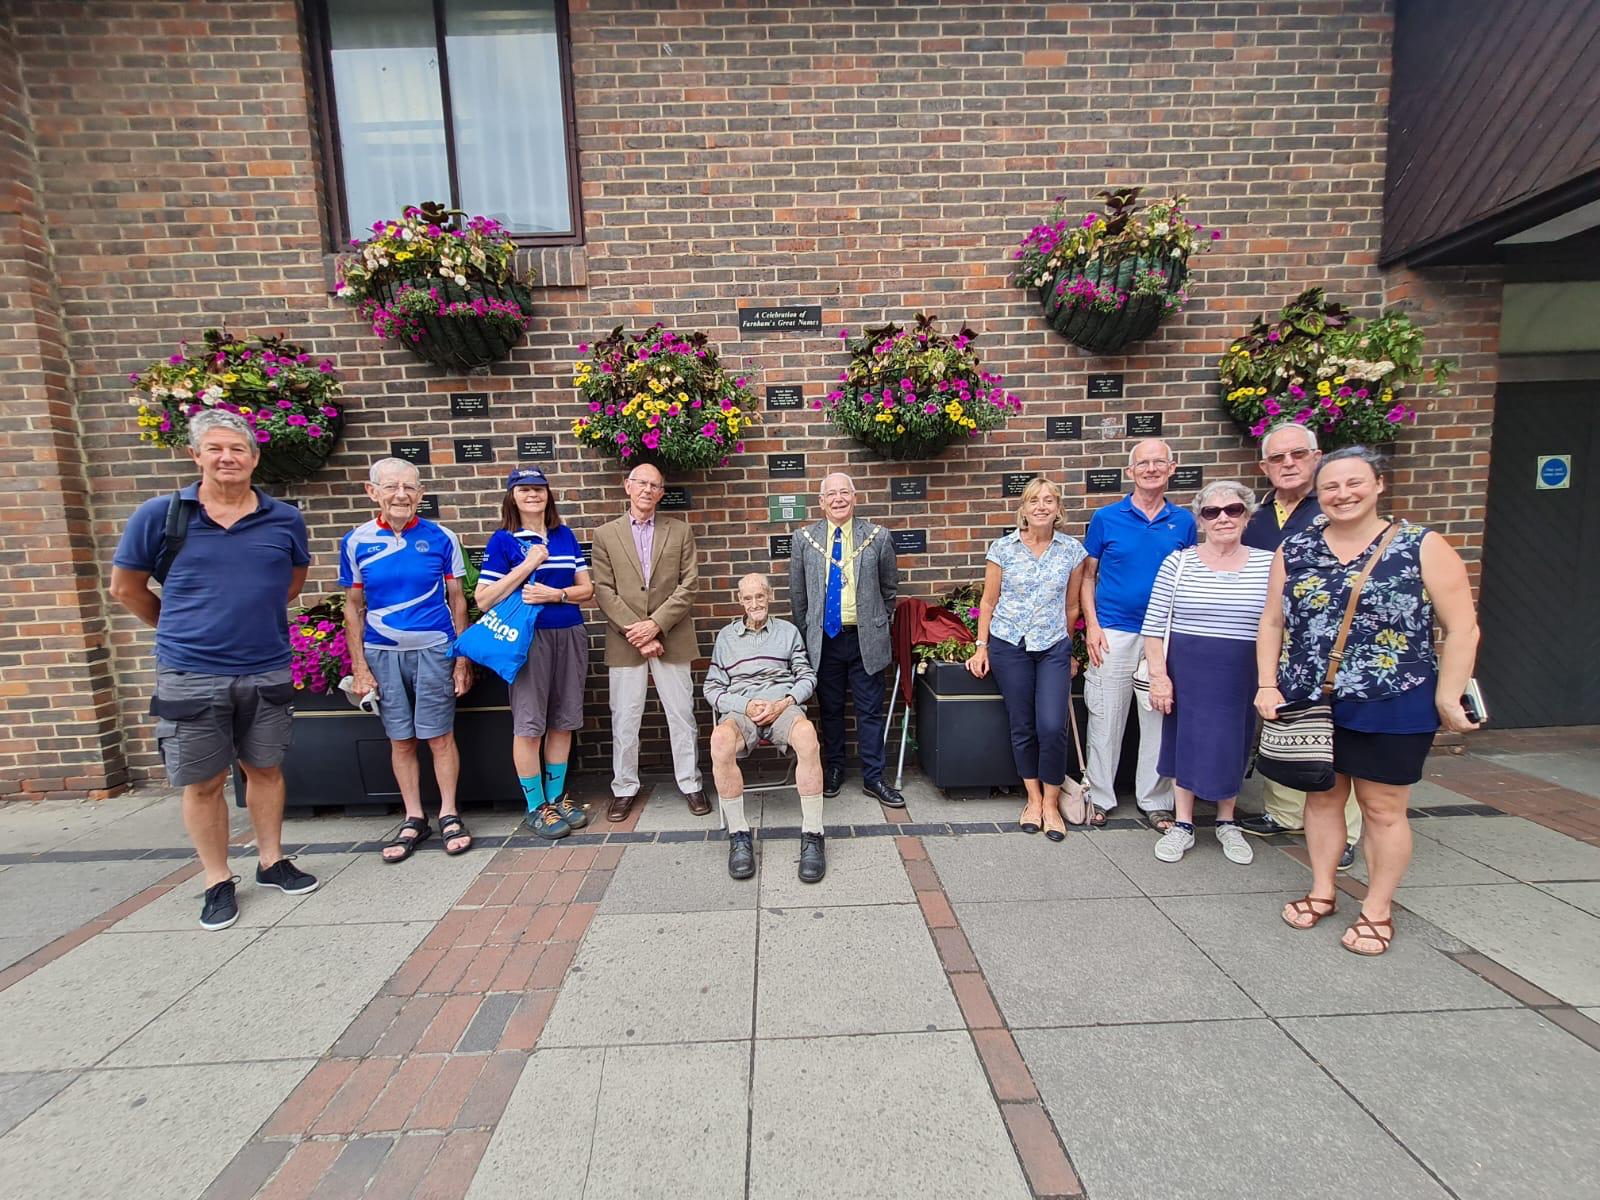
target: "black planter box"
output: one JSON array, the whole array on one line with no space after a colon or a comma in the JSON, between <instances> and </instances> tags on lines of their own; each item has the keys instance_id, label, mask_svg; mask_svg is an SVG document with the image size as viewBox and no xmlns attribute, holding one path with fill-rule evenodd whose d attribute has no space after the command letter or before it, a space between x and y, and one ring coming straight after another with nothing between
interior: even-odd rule
<instances>
[{"instance_id":1,"label":"black planter box","mask_svg":"<svg viewBox=\"0 0 1600 1200\"><path fill-rule=\"evenodd\" d=\"M353 707L338 693L330 696L305 693L296 698L292 744L283 764L288 809L334 806L351 809L397 807L402 799L391 767L390 744L380 719ZM455 733L461 763L458 796L461 805L524 803L511 755L512 727L506 683L495 675L481 675L471 690L457 702ZM423 800L427 808L437 807L438 797L428 745L419 745ZM245 803L245 779L235 768L235 793L241 808Z\"/></svg>"}]
</instances>

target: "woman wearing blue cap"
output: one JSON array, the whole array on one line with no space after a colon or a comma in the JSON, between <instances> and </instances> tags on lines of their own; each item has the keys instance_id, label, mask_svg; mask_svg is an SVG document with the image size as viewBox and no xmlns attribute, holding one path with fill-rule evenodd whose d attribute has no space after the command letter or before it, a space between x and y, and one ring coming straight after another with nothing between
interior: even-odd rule
<instances>
[{"instance_id":1,"label":"woman wearing blue cap","mask_svg":"<svg viewBox=\"0 0 1600 1200\"><path fill-rule=\"evenodd\" d=\"M573 732L581 727L589 644L579 604L592 598L594 588L578 541L571 528L561 523L547 477L537 468L517 468L510 473L502 509L502 528L493 533L487 545L476 591L478 608L486 611L520 587L523 601L543 605L528 661L509 688L513 718L513 758L529 812L527 824L537 835L554 841L587 824L586 812L567 798L565 783Z\"/></svg>"}]
</instances>

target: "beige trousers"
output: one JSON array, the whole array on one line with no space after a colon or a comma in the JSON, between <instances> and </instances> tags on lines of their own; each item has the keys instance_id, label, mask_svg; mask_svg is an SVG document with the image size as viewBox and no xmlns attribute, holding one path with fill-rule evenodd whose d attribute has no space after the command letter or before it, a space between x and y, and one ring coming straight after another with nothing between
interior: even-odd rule
<instances>
[{"instance_id":1,"label":"beige trousers","mask_svg":"<svg viewBox=\"0 0 1600 1200\"><path fill-rule=\"evenodd\" d=\"M1290 829L1302 829L1305 800L1305 793L1290 789L1270 779L1264 779L1265 812L1278 824ZM1346 803L1344 813L1347 830L1347 844L1358 843L1362 830L1362 816L1353 789Z\"/></svg>"},{"instance_id":2,"label":"beige trousers","mask_svg":"<svg viewBox=\"0 0 1600 1200\"><path fill-rule=\"evenodd\" d=\"M609 667L609 693L613 742L613 795L619 797L635 796L641 787L638 772L639 736L649 680L653 680L667 719L677 786L686 794L702 790L697 754L697 735L691 667L689 663L673 663L656 656L635 667Z\"/></svg>"}]
</instances>

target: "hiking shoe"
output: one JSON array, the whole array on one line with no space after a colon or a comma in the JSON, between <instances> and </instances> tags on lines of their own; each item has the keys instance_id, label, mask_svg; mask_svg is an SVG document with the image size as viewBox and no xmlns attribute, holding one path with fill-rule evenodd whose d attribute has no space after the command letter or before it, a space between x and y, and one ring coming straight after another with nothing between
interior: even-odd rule
<instances>
[{"instance_id":1,"label":"hiking shoe","mask_svg":"<svg viewBox=\"0 0 1600 1200\"><path fill-rule=\"evenodd\" d=\"M1216 836L1228 860L1239 865L1249 865L1253 860L1253 851L1239 826L1231 822L1217 824L1215 830Z\"/></svg>"},{"instance_id":2,"label":"hiking shoe","mask_svg":"<svg viewBox=\"0 0 1600 1200\"><path fill-rule=\"evenodd\" d=\"M585 827L589 821L586 811L566 796L550 805L571 830L576 830Z\"/></svg>"},{"instance_id":3,"label":"hiking shoe","mask_svg":"<svg viewBox=\"0 0 1600 1200\"><path fill-rule=\"evenodd\" d=\"M1354 867L1356 845L1348 842L1337 865L1337 872L1342 873L1347 872Z\"/></svg>"},{"instance_id":4,"label":"hiking shoe","mask_svg":"<svg viewBox=\"0 0 1600 1200\"><path fill-rule=\"evenodd\" d=\"M235 884L238 876L213 885L206 890L200 921L201 927L211 931L229 928L237 921L239 914L236 898Z\"/></svg>"},{"instance_id":5,"label":"hiking shoe","mask_svg":"<svg viewBox=\"0 0 1600 1200\"><path fill-rule=\"evenodd\" d=\"M265 869L258 865L255 875L256 886L271 887L290 895L299 895L314 892L320 885L316 877L299 870L287 856Z\"/></svg>"},{"instance_id":6,"label":"hiking shoe","mask_svg":"<svg viewBox=\"0 0 1600 1200\"><path fill-rule=\"evenodd\" d=\"M729 840L728 870L731 877L736 880L750 879L755 874L756 862L753 847L753 837L750 831L739 831L731 834Z\"/></svg>"},{"instance_id":7,"label":"hiking shoe","mask_svg":"<svg viewBox=\"0 0 1600 1200\"><path fill-rule=\"evenodd\" d=\"M528 814L524 824L536 835L547 840L558 840L567 836L571 831L571 827L563 817L555 805L545 804Z\"/></svg>"},{"instance_id":8,"label":"hiking shoe","mask_svg":"<svg viewBox=\"0 0 1600 1200\"><path fill-rule=\"evenodd\" d=\"M1173 863L1180 861L1184 854L1196 845L1194 832L1175 823L1155 844L1154 853L1157 859L1164 862Z\"/></svg>"}]
</instances>

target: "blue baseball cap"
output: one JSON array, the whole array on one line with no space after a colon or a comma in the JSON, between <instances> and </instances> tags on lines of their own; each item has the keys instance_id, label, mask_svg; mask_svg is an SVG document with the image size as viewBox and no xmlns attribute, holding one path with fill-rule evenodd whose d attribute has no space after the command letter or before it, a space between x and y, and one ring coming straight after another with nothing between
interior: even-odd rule
<instances>
[{"instance_id":1,"label":"blue baseball cap","mask_svg":"<svg viewBox=\"0 0 1600 1200\"><path fill-rule=\"evenodd\" d=\"M508 491L519 486L539 486L549 488L549 483L543 472L537 468L531 467L521 467L511 471L507 478L506 487Z\"/></svg>"}]
</instances>

